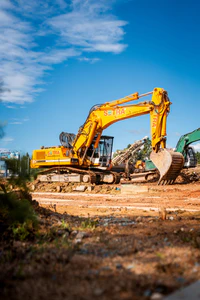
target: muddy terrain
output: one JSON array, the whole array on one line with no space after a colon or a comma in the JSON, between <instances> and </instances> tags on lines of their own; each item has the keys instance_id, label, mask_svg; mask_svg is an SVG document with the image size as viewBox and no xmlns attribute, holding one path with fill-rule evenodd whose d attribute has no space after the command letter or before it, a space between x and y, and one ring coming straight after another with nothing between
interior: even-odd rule
<instances>
[{"instance_id":1,"label":"muddy terrain","mask_svg":"<svg viewBox=\"0 0 200 300\"><path fill-rule=\"evenodd\" d=\"M134 183L135 190L127 191L129 183L114 185L85 185L80 192L80 184L46 184L36 181L29 184L32 195L32 203L36 212L39 223L38 231L31 237L26 239L11 240L5 239L1 242L1 256L0 291L4 299L104 299L161 299L175 291L200 279L200 167L180 173L174 186L158 186L156 182L148 182Z\"/></svg>"}]
</instances>

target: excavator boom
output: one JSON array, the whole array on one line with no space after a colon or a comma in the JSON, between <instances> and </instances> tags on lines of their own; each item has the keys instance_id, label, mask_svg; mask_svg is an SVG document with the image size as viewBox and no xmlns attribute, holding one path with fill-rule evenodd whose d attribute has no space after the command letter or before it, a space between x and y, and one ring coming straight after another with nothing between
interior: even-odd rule
<instances>
[{"instance_id":1,"label":"excavator boom","mask_svg":"<svg viewBox=\"0 0 200 300\"><path fill-rule=\"evenodd\" d=\"M176 146L176 151L179 152L184 153L185 150L187 146L191 145L190 144L200 140L200 128L197 129L189 133L182 135L179 140Z\"/></svg>"}]
</instances>

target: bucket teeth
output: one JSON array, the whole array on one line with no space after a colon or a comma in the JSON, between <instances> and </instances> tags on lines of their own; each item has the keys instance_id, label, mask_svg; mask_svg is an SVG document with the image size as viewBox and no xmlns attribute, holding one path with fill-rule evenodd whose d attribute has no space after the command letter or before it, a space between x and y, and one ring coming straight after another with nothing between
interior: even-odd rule
<instances>
[{"instance_id":1,"label":"bucket teeth","mask_svg":"<svg viewBox=\"0 0 200 300\"><path fill-rule=\"evenodd\" d=\"M160 173L160 178L158 182L158 184L165 185L173 184L175 181L180 172L183 167L184 163L184 158L182 154L178 152L174 152L173 150L169 149L160 149L158 153L152 152L150 158L153 162L157 168Z\"/></svg>"},{"instance_id":2,"label":"bucket teeth","mask_svg":"<svg viewBox=\"0 0 200 300\"><path fill-rule=\"evenodd\" d=\"M163 185L169 185L173 184L175 180L159 180L158 184Z\"/></svg>"}]
</instances>

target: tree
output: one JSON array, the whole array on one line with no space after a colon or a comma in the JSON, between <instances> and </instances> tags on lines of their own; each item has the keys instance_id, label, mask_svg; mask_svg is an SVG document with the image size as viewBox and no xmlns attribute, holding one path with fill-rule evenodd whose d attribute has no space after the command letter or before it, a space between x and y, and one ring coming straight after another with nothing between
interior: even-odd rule
<instances>
[{"instance_id":1,"label":"tree","mask_svg":"<svg viewBox=\"0 0 200 300\"><path fill-rule=\"evenodd\" d=\"M200 152L196 152L197 163L200 164Z\"/></svg>"},{"instance_id":2,"label":"tree","mask_svg":"<svg viewBox=\"0 0 200 300\"><path fill-rule=\"evenodd\" d=\"M19 159L14 158L6 159L5 161L7 170L10 170L12 175L16 175L20 177L22 179L29 179L30 171L29 162L30 164L30 158L28 153L25 153L27 154L20 157L19 155Z\"/></svg>"},{"instance_id":3,"label":"tree","mask_svg":"<svg viewBox=\"0 0 200 300\"><path fill-rule=\"evenodd\" d=\"M150 158L150 154L152 151L151 140L148 138L147 138L143 146L143 149L142 149L136 153L135 158L137 160L145 160Z\"/></svg>"}]
</instances>

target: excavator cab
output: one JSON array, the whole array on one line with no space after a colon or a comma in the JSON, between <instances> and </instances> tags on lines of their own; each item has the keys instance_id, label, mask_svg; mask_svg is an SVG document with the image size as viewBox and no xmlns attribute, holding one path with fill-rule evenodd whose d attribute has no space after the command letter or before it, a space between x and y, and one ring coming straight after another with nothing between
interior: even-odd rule
<instances>
[{"instance_id":1,"label":"excavator cab","mask_svg":"<svg viewBox=\"0 0 200 300\"><path fill-rule=\"evenodd\" d=\"M100 168L108 168L109 164L110 166L112 156L113 142L114 137L110 136L106 136L105 135L101 136L98 146L95 150L94 147L94 145L96 141L96 135L90 147L87 152L87 155L90 159L93 165L97 165L98 164Z\"/></svg>"},{"instance_id":2,"label":"excavator cab","mask_svg":"<svg viewBox=\"0 0 200 300\"><path fill-rule=\"evenodd\" d=\"M196 167L197 165L197 159L195 155L195 152L192 146L188 146L185 151L186 153L184 166L185 168L192 167Z\"/></svg>"}]
</instances>

